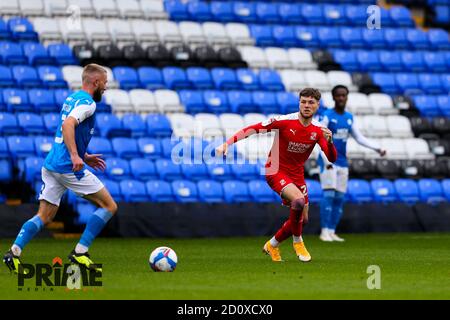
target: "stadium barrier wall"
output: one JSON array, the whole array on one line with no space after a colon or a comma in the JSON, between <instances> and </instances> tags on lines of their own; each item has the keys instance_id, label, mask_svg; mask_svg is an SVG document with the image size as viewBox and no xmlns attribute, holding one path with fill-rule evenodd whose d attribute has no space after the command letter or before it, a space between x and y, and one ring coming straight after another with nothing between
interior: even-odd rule
<instances>
[{"instance_id":1,"label":"stadium barrier wall","mask_svg":"<svg viewBox=\"0 0 450 320\"><path fill-rule=\"evenodd\" d=\"M262 204L250 203L236 204L176 203L119 203L119 209L116 216L111 220L102 234L104 236L131 237L175 237L179 238L198 237L259 236L265 236L272 235L282 224L287 218L289 213L288 208L275 204ZM438 205L420 204L409 206L403 203L381 204L346 204L344 214L337 231L341 233L402 232L450 232L450 203L442 203ZM19 229L26 220L33 216L37 209L37 204L25 204L17 206L0 205L0 238L15 237ZM304 226L304 234L318 234L320 230L319 207L316 203L310 206L310 222ZM65 211L57 214L68 226L74 217L66 215ZM46 230L40 236L51 236L50 231ZM83 228L79 226L79 233Z\"/></svg>"}]
</instances>

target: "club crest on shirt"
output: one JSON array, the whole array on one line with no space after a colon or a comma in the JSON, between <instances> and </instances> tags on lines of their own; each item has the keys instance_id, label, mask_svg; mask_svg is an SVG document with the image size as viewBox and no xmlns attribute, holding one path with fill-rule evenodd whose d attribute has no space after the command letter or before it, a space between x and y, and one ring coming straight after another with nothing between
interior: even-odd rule
<instances>
[{"instance_id":1,"label":"club crest on shirt","mask_svg":"<svg viewBox=\"0 0 450 320\"><path fill-rule=\"evenodd\" d=\"M294 142L290 141L288 145L288 150L289 152L302 153L306 152L311 146L310 144L305 144L297 142Z\"/></svg>"},{"instance_id":2,"label":"club crest on shirt","mask_svg":"<svg viewBox=\"0 0 450 320\"><path fill-rule=\"evenodd\" d=\"M283 179L281 179L280 182L281 186L284 186L286 183L287 182Z\"/></svg>"},{"instance_id":3,"label":"club crest on shirt","mask_svg":"<svg viewBox=\"0 0 450 320\"><path fill-rule=\"evenodd\" d=\"M316 132L312 132L310 138L310 140L316 140L317 138L317 133Z\"/></svg>"}]
</instances>

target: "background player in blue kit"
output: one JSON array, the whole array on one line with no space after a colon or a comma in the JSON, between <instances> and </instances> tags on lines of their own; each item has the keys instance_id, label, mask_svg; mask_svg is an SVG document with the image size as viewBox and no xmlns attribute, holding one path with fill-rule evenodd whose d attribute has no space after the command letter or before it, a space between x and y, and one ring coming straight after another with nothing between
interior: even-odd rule
<instances>
[{"instance_id":1,"label":"background player in blue kit","mask_svg":"<svg viewBox=\"0 0 450 320\"><path fill-rule=\"evenodd\" d=\"M362 135L354 124L353 115L345 110L349 92L348 88L342 85L337 85L332 90L332 95L335 102L334 108L326 110L323 114L321 122L332 131L334 143L338 154L337 159L334 163L330 163L322 154L319 158L320 172L320 179L323 191L323 196L320 207L321 227L320 239L324 241L345 241L342 238L337 236L335 232L343 212L344 197L346 192L349 173L346 152L347 140L350 135L360 144L377 152L382 156L386 155L386 151L380 148L377 144L370 141Z\"/></svg>"},{"instance_id":2,"label":"background player in blue kit","mask_svg":"<svg viewBox=\"0 0 450 320\"><path fill-rule=\"evenodd\" d=\"M99 154L87 154L86 150L94 131L96 102L100 102L107 85L107 71L98 64L90 64L85 66L82 75L82 90L74 93L65 100L60 113L60 121L52 148L45 160L42 170L43 187L39 195L39 206L38 213L23 225L12 247L4 256L3 261L11 271L19 273L20 256L26 244L47 224L52 221L56 214L63 194L68 189L85 198L99 207L89 219L79 242L68 257L72 262L90 269L97 269L88 253L88 249L95 238L101 231L117 210L117 205L101 181L85 167L85 163L95 169L105 170L106 166L105 161L101 159Z\"/></svg>"}]
</instances>

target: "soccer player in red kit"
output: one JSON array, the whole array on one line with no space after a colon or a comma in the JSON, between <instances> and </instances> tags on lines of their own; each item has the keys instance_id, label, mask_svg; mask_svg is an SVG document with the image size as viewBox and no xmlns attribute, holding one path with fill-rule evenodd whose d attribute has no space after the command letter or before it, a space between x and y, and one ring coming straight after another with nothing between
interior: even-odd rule
<instances>
[{"instance_id":1,"label":"soccer player in red kit","mask_svg":"<svg viewBox=\"0 0 450 320\"><path fill-rule=\"evenodd\" d=\"M308 218L308 200L307 189L304 177L304 164L310 155L317 142L330 162L334 162L338 156L333 143L331 131L312 120L314 115L318 108L321 95L317 89L311 88L305 88L300 93L300 112L272 118L266 121L249 126L239 131L216 149L216 155L227 155L228 146L254 134L275 131L275 138L265 166L265 176L270 187L283 198L283 204L290 206L290 214L288 219L270 240L265 243L263 251L269 255L273 261L282 261L278 245L292 235L294 249L299 259L305 262L310 261L311 257L304 244L302 237L302 225Z\"/></svg>"}]
</instances>

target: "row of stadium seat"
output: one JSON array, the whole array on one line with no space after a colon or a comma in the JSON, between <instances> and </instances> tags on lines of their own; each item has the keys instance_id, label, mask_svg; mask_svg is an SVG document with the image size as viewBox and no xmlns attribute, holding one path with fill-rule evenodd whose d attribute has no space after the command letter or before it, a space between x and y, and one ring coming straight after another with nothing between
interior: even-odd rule
<instances>
[{"instance_id":1,"label":"row of stadium seat","mask_svg":"<svg viewBox=\"0 0 450 320\"><path fill-rule=\"evenodd\" d=\"M4 39L16 41L27 41L38 42L38 35L34 28L32 24L28 19L20 17L10 17L6 23L0 16L0 40ZM0 3L0 13L2 6Z\"/></svg>"},{"instance_id":2,"label":"row of stadium seat","mask_svg":"<svg viewBox=\"0 0 450 320\"><path fill-rule=\"evenodd\" d=\"M39 43L35 42L29 42L17 43L5 41L0 41L0 64L11 65L58 65L78 64L78 61L74 55L71 48L65 44L56 43L50 44L46 47Z\"/></svg>"},{"instance_id":3,"label":"row of stadium seat","mask_svg":"<svg viewBox=\"0 0 450 320\"><path fill-rule=\"evenodd\" d=\"M45 65L35 68L31 66L23 65L18 65L10 67L0 65L0 82L2 87L8 87L35 88L67 88L67 83L64 79L61 68L54 66L49 66Z\"/></svg>"}]
</instances>

